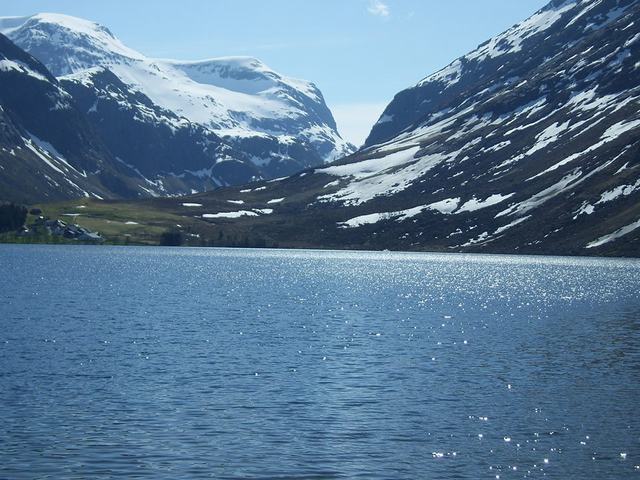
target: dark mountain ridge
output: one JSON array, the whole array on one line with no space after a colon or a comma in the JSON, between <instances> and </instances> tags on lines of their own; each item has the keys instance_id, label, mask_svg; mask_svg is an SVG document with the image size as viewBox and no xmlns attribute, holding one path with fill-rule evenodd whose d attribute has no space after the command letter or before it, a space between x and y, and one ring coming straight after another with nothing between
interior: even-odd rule
<instances>
[{"instance_id":1,"label":"dark mountain ridge","mask_svg":"<svg viewBox=\"0 0 640 480\"><path fill-rule=\"evenodd\" d=\"M83 115L77 109L70 95L62 89L57 81L41 63L0 34L0 190L3 200L30 201L46 199L51 200L92 195L98 198L134 195L136 183L127 181L131 169L114 167L111 154L95 131L85 120Z\"/></svg>"}]
</instances>

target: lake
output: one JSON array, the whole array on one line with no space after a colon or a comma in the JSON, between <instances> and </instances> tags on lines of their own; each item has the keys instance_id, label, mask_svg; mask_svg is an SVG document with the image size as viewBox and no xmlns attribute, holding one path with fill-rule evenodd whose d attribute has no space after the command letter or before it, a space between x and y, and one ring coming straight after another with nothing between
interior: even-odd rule
<instances>
[{"instance_id":1,"label":"lake","mask_svg":"<svg viewBox=\"0 0 640 480\"><path fill-rule=\"evenodd\" d=\"M397 479L640 478L640 261L632 260L538 257L272 250L0 245L0 478L104 479L109 478Z\"/></svg>"}]
</instances>

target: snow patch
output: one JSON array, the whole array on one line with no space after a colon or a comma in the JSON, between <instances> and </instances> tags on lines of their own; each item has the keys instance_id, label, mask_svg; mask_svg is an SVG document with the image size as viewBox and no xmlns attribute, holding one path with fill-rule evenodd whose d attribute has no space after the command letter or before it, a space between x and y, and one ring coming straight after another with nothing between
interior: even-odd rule
<instances>
[{"instance_id":1,"label":"snow patch","mask_svg":"<svg viewBox=\"0 0 640 480\"><path fill-rule=\"evenodd\" d=\"M507 230L531 218L531 214L526 216L522 217L515 220L508 224L501 227L500 227L494 231L493 235L499 235L506 231Z\"/></svg>"},{"instance_id":2,"label":"snow patch","mask_svg":"<svg viewBox=\"0 0 640 480\"><path fill-rule=\"evenodd\" d=\"M412 146L406 150L393 152L381 158L370 159L352 164L328 167L320 171L334 175L352 177L347 185L336 192L319 197L318 201L342 201L346 205L359 205L379 196L391 195L404 190L438 164L455 159L461 151L430 154L416 157L416 153L420 150L420 146Z\"/></svg>"},{"instance_id":3,"label":"snow patch","mask_svg":"<svg viewBox=\"0 0 640 480\"><path fill-rule=\"evenodd\" d=\"M437 211L443 214L452 214L457 208L461 198L457 197L455 198L449 198L432 203L426 206L427 209Z\"/></svg>"},{"instance_id":4,"label":"snow patch","mask_svg":"<svg viewBox=\"0 0 640 480\"><path fill-rule=\"evenodd\" d=\"M2 59L0 62L0 71L8 72L9 71L16 71L20 73L25 74L38 80L46 82L50 82L46 77L32 69L26 64L22 62L16 60Z\"/></svg>"},{"instance_id":5,"label":"snow patch","mask_svg":"<svg viewBox=\"0 0 640 480\"><path fill-rule=\"evenodd\" d=\"M471 212L492 206L498 204L511 197L516 193L511 193L506 195L498 194L494 194L490 196L484 200L478 200L475 196L471 199L464 203L456 213Z\"/></svg>"},{"instance_id":6,"label":"snow patch","mask_svg":"<svg viewBox=\"0 0 640 480\"><path fill-rule=\"evenodd\" d=\"M604 245L632 232L640 227L640 218L634 222L619 229L609 234L603 236L593 241L586 245L586 249L595 248Z\"/></svg>"},{"instance_id":7,"label":"snow patch","mask_svg":"<svg viewBox=\"0 0 640 480\"><path fill-rule=\"evenodd\" d=\"M598 205L615 200L621 197L630 195L636 191L640 189L640 179L632 185L624 184L602 193L600 199L595 203Z\"/></svg>"},{"instance_id":8,"label":"snow patch","mask_svg":"<svg viewBox=\"0 0 640 480\"><path fill-rule=\"evenodd\" d=\"M202 214L202 218L208 219L223 218L238 218L244 216L258 216L257 212L245 210L230 212L224 212L212 214Z\"/></svg>"}]
</instances>

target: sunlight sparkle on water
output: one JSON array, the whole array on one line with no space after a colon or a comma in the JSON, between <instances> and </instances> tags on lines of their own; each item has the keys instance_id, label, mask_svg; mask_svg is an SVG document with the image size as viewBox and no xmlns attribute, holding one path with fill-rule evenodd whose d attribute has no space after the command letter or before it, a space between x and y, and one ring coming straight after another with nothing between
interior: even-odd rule
<instances>
[{"instance_id":1,"label":"sunlight sparkle on water","mask_svg":"<svg viewBox=\"0 0 640 480\"><path fill-rule=\"evenodd\" d=\"M176 477L162 465L183 465L198 479L213 476L313 478L488 478L552 478L568 471L576 478L627 478L639 471L637 399L640 395L640 263L632 261L456 255L206 249L71 248L2 246L0 341L0 403L4 407L0 429L0 478L11 478L26 463L59 479L75 468L78 478L99 478L105 470L163 480ZM36 458L30 441L44 438ZM66 314L52 318L51 304ZM104 455L98 457L94 445L100 443Z\"/></svg>"}]
</instances>

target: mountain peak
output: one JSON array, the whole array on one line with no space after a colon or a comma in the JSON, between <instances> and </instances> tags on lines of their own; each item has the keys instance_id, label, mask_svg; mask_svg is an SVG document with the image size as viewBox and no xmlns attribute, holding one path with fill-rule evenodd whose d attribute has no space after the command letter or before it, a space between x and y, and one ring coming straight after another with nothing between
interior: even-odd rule
<instances>
[{"instance_id":1,"label":"mountain peak","mask_svg":"<svg viewBox=\"0 0 640 480\"><path fill-rule=\"evenodd\" d=\"M67 75L100 64L144 59L143 55L125 45L113 35L109 29L95 22L67 15L54 13L39 13L31 16L21 17L0 17L0 32L8 36L16 43L36 57L44 60L50 71L56 76Z\"/></svg>"},{"instance_id":2,"label":"mountain peak","mask_svg":"<svg viewBox=\"0 0 640 480\"><path fill-rule=\"evenodd\" d=\"M31 16L21 17L26 21L30 21L45 24L51 24L71 30L84 33L88 35L100 35L105 34L111 38L115 38L108 28L101 25L96 22L73 16L63 14L43 12Z\"/></svg>"}]
</instances>

